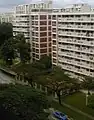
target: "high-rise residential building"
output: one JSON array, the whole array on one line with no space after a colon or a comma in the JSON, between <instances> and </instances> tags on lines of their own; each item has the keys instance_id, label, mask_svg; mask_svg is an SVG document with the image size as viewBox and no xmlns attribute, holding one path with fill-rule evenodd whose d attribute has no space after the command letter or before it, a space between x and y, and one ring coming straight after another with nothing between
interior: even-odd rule
<instances>
[{"instance_id":1,"label":"high-rise residential building","mask_svg":"<svg viewBox=\"0 0 94 120\"><path fill-rule=\"evenodd\" d=\"M52 61L53 65L56 65L62 67L62 69L63 69L74 75L85 75L89 76L94 77L94 9L92 9L89 5L85 4L75 4L65 8L52 13Z\"/></svg>"},{"instance_id":2,"label":"high-rise residential building","mask_svg":"<svg viewBox=\"0 0 94 120\"><path fill-rule=\"evenodd\" d=\"M27 41L30 42L31 46L31 52L32 60L39 60L42 56L47 55L49 56L51 53L51 23L52 19L51 15L52 11L52 2L53 1L49 0L45 2L41 2L36 4L20 5L16 6L15 11L13 26L13 32L14 36L20 33L23 33Z\"/></svg>"},{"instance_id":3,"label":"high-rise residential building","mask_svg":"<svg viewBox=\"0 0 94 120\"><path fill-rule=\"evenodd\" d=\"M0 16L0 23L6 22L4 23L13 23L13 12L8 12L10 13L1 13Z\"/></svg>"}]
</instances>

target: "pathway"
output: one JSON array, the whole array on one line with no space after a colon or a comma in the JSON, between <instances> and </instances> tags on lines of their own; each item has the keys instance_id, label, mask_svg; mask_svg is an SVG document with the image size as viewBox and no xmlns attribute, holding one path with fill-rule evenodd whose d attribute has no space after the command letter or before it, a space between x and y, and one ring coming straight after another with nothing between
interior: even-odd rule
<instances>
[{"instance_id":1,"label":"pathway","mask_svg":"<svg viewBox=\"0 0 94 120\"><path fill-rule=\"evenodd\" d=\"M86 94L89 92L86 90L80 90L80 92L82 92ZM94 91L90 91L91 94L94 94Z\"/></svg>"},{"instance_id":2,"label":"pathway","mask_svg":"<svg viewBox=\"0 0 94 120\"><path fill-rule=\"evenodd\" d=\"M7 75L3 72L0 70L0 84L7 84L15 82L13 81L15 80L11 77Z\"/></svg>"}]
</instances>

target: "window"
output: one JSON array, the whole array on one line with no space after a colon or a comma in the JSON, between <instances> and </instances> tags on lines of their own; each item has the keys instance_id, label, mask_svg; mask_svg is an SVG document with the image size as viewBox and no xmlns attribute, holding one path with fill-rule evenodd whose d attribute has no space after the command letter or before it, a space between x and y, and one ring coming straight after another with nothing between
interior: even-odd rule
<instances>
[{"instance_id":1,"label":"window","mask_svg":"<svg viewBox=\"0 0 94 120\"><path fill-rule=\"evenodd\" d=\"M40 21L40 25L47 25L47 21Z\"/></svg>"},{"instance_id":2,"label":"window","mask_svg":"<svg viewBox=\"0 0 94 120\"><path fill-rule=\"evenodd\" d=\"M32 52L35 52L35 48L31 49L34 51Z\"/></svg>"},{"instance_id":3,"label":"window","mask_svg":"<svg viewBox=\"0 0 94 120\"><path fill-rule=\"evenodd\" d=\"M52 24L52 26L56 26L56 22L53 21Z\"/></svg>"},{"instance_id":4,"label":"window","mask_svg":"<svg viewBox=\"0 0 94 120\"><path fill-rule=\"evenodd\" d=\"M56 53L53 53L53 57L56 57Z\"/></svg>"},{"instance_id":5,"label":"window","mask_svg":"<svg viewBox=\"0 0 94 120\"><path fill-rule=\"evenodd\" d=\"M41 54L42 53L46 53L47 51L47 49L40 49Z\"/></svg>"},{"instance_id":6,"label":"window","mask_svg":"<svg viewBox=\"0 0 94 120\"><path fill-rule=\"evenodd\" d=\"M49 47L51 47L51 43L49 43Z\"/></svg>"},{"instance_id":7,"label":"window","mask_svg":"<svg viewBox=\"0 0 94 120\"><path fill-rule=\"evenodd\" d=\"M40 20L43 20L47 18L47 16L45 15L40 15Z\"/></svg>"},{"instance_id":8,"label":"window","mask_svg":"<svg viewBox=\"0 0 94 120\"><path fill-rule=\"evenodd\" d=\"M39 49L36 49L36 53L39 53Z\"/></svg>"},{"instance_id":9,"label":"window","mask_svg":"<svg viewBox=\"0 0 94 120\"><path fill-rule=\"evenodd\" d=\"M56 19L56 15L53 15L52 18L54 21Z\"/></svg>"},{"instance_id":10,"label":"window","mask_svg":"<svg viewBox=\"0 0 94 120\"><path fill-rule=\"evenodd\" d=\"M46 42L45 44L40 44L41 49L42 48L47 47L47 46Z\"/></svg>"},{"instance_id":11,"label":"window","mask_svg":"<svg viewBox=\"0 0 94 120\"><path fill-rule=\"evenodd\" d=\"M49 25L48 30L51 30L51 26L50 27Z\"/></svg>"},{"instance_id":12,"label":"window","mask_svg":"<svg viewBox=\"0 0 94 120\"><path fill-rule=\"evenodd\" d=\"M47 38L40 38L40 42L47 42Z\"/></svg>"},{"instance_id":13,"label":"window","mask_svg":"<svg viewBox=\"0 0 94 120\"><path fill-rule=\"evenodd\" d=\"M35 20L38 20L38 15L36 15L35 18Z\"/></svg>"},{"instance_id":14,"label":"window","mask_svg":"<svg viewBox=\"0 0 94 120\"><path fill-rule=\"evenodd\" d=\"M41 34L40 32L40 37L45 36L47 36L47 32L42 32Z\"/></svg>"},{"instance_id":15,"label":"window","mask_svg":"<svg viewBox=\"0 0 94 120\"><path fill-rule=\"evenodd\" d=\"M51 25L51 21L50 22L49 20L48 25Z\"/></svg>"},{"instance_id":16,"label":"window","mask_svg":"<svg viewBox=\"0 0 94 120\"><path fill-rule=\"evenodd\" d=\"M51 15L50 16L49 14L48 19L51 19Z\"/></svg>"},{"instance_id":17,"label":"window","mask_svg":"<svg viewBox=\"0 0 94 120\"><path fill-rule=\"evenodd\" d=\"M33 57L35 57L35 53L33 53Z\"/></svg>"},{"instance_id":18,"label":"window","mask_svg":"<svg viewBox=\"0 0 94 120\"><path fill-rule=\"evenodd\" d=\"M56 63L56 59L53 58L53 63Z\"/></svg>"},{"instance_id":19,"label":"window","mask_svg":"<svg viewBox=\"0 0 94 120\"><path fill-rule=\"evenodd\" d=\"M52 39L51 37L48 38L50 42Z\"/></svg>"},{"instance_id":20,"label":"window","mask_svg":"<svg viewBox=\"0 0 94 120\"><path fill-rule=\"evenodd\" d=\"M51 48L49 48L49 52L51 52Z\"/></svg>"},{"instance_id":21,"label":"window","mask_svg":"<svg viewBox=\"0 0 94 120\"><path fill-rule=\"evenodd\" d=\"M51 36L51 32L50 33L49 31L48 36Z\"/></svg>"},{"instance_id":22,"label":"window","mask_svg":"<svg viewBox=\"0 0 94 120\"><path fill-rule=\"evenodd\" d=\"M46 31L47 29L47 27L40 27L40 31Z\"/></svg>"},{"instance_id":23,"label":"window","mask_svg":"<svg viewBox=\"0 0 94 120\"><path fill-rule=\"evenodd\" d=\"M39 44L36 44L36 47L39 48Z\"/></svg>"},{"instance_id":24,"label":"window","mask_svg":"<svg viewBox=\"0 0 94 120\"><path fill-rule=\"evenodd\" d=\"M56 39L56 34L54 34L53 33L52 38Z\"/></svg>"},{"instance_id":25,"label":"window","mask_svg":"<svg viewBox=\"0 0 94 120\"><path fill-rule=\"evenodd\" d=\"M53 27L52 32L56 32L56 28L54 28Z\"/></svg>"},{"instance_id":26,"label":"window","mask_svg":"<svg viewBox=\"0 0 94 120\"><path fill-rule=\"evenodd\" d=\"M56 41L53 40L53 45L56 45Z\"/></svg>"},{"instance_id":27,"label":"window","mask_svg":"<svg viewBox=\"0 0 94 120\"><path fill-rule=\"evenodd\" d=\"M35 55L37 56L35 57L39 59L39 55Z\"/></svg>"},{"instance_id":28,"label":"window","mask_svg":"<svg viewBox=\"0 0 94 120\"><path fill-rule=\"evenodd\" d=\"M35 21L35 25L38 25L38 21Z\"/></svg>"},{"instance_id":29,"label":"window","mask_svg":"<svg viewBox=\"0 0 94 120\"><path fill-rule=\"evenodd\" d=\"M56 47L54 46L53 45L53 50L56 51Z\"/></svg>"}]
</instances>

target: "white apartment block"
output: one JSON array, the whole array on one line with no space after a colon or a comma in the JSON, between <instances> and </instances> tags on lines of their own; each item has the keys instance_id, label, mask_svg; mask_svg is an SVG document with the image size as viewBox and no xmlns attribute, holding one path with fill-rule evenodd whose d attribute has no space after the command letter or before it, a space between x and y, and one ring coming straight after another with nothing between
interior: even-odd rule
<instances>
[{"instance_id":1,"label":"white apartment block","mask_svg":"<svg viewBox=\"0 0 94 120\"><path fill-rule=\"evenodd\" d=\"M13 23L13 12L8 12L10 13L1 13L0 16L0 23L6 22L4 23Z\"/></svg>"},{"instance_id":2,"label":"white apartment block","mask_svg":"<svg viewBox=\"0 0 94 120\"><path fill-rule=\"evenodd\" d=\"M27 41L30 42L31 46L31 55L33 60L39 60L42 56L46 55L50 55L51 53L51 23L52 19L51 21L52 16L51 18L52 6L52 2L53 1L49 0L45 2L41 2L36 4L23 5L19 5L15 8L15 12L14 19L15 17L13 24L13 32L14 36L20 33L23 33Z\"/></svg>"},{"instance_id":3,"label":"white apartment block","mask_svg":"<svg viewBox=\"0 0 94 120\"><path fill-rule=\"evenodd\" d=\"M61 66L64 70L68 71L73 74L78 75L84 75L94 77L94 9L92 9L89 5L85 4L75 4L65 8L52 13L52 61L53 65Z\"/></svg>"}]
</instances>

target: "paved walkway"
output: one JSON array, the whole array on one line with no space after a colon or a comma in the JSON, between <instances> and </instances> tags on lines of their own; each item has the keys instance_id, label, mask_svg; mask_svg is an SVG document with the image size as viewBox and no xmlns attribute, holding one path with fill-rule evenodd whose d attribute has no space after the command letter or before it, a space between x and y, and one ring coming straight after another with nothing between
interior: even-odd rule
<instances>
[{"instance_id":1,"label":"paved walkway","mask_svg":"<svg viewBox=\"0 0 94 120\"><path fill-rule=\"evenodd\" d=\"M82 92L86 94L89 92L86 90L80 90L80 92ZM90 91L91 94L94 94L94 91Z\"/></svg>"},{"instance_id":2,"label":"paved walkway","mask_svg":"<svg viewBox=\"0 0 94 120\"><path fill-rule=\"evenodd\" d=\"M5 84L14 83L15 81L12 77L6 74L0 70L0 84Z\"/></svg>"},{"instance_id":3,"label":"paved walkway","mask_svg":"<svg viewBox=\"0 0 94 120\"><path fill-rule=\"evenodd\" d=\"M94 120L94 117L86 113L85 113L78 109L70 105L63 103L62 103L64 106L74 111L87 117L91 119L92 120ZM55 102L58 102L58 100L54 99Z\"/></svg>"},{"instance_id":4,"label":"paved walkway","mask_svg":"<svg viewBox=\"0 0 94 120\"><path fill-rule=\"evenodd\" d=\"M0 71L1 70L7 73L14 75L16 75L16 73L12 71L7 68L4 68L0 67Z\"/></svg>"}]
</instances>

